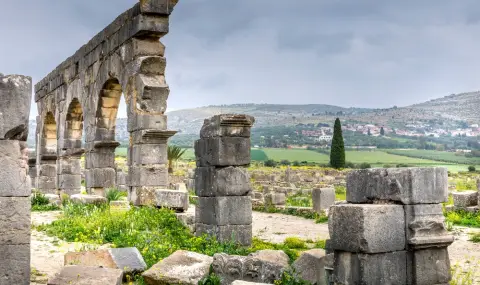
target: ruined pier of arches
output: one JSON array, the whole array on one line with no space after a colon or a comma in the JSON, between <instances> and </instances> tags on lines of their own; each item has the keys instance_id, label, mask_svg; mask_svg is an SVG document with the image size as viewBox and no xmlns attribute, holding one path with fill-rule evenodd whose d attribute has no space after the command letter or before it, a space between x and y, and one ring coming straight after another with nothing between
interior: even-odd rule
<instances>
[{"instance_id":1,"label":"ruined pier of arches","mask_svg":"<svg viewBox=\"0 0 480 285\"><path fill-rule=\"evenodd\" d=\"M166 105L169 92L169 88L165 80L166 61L164 57L165 48L159 40L169 31L169 17L177 1L173 0L142 0L132 8L124 13L36 85L35 94L38 110L36 138L36 175L34 186L44 193L65 193L69 195L80 193L82 185L81 164L81 156L85 154L85 186L88 193L105 195L106 189L114 187L116 178L115 149L120 145L115 139L115 130L117 113L122 93L127 106L128 128L130 135L128 158L129 175L127 179L129 199L138 205L145 204L152 200L155 188L168 186L167 155L167 141L175 132L167 129Z\"/></svg>"}]
</instances>

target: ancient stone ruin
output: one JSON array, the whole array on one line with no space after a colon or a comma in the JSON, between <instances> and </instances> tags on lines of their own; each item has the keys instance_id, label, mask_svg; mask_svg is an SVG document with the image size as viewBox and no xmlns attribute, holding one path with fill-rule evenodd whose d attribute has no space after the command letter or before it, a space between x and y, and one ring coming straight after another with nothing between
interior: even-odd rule
<instances>
[{"instance_id":1,"label":"ancient stone ruin","mask_svg":"<svg viewBox=\"0 0 480 285\"><path fill-rule=\"evenodd\" d=\"M12 75L4 76L0 73L0 197L0 255L2 259L0 263L0 284L13 284L26 285L30 284L30 218L31 204L30 200L31 188L31 181L29 176L28 157L27 139L32 89L32 78L19 75Z\"/></svg>"},{"instance_id":2,"label":"ancient stone ruin","mask_svg":"<svg viewBox=\"0 0 480 285\"><path fill-rule=\"evenodd\" d=\"M196 209L196 233L200 235L206 233L217 237L218 241L235 241L247 246L252 242L252 204L250 196L251 189L249 175L244 167L249 165L251 161L250 146L250 131L254 121L253 117L245 115L217 115L205 121L200 133L200 139L195 142L195 153L197 166L195 176L195 187L196 193L199 197Z\"/></svg>"},{"instance_id":3,"label":"ancient stone ruin","mask_svg":"<svg viewBox=\"0 0 480 285\"><path fill-rule=\"evenodd\" d=\"M448 284L451 278L449 257L447 248L453 241L453 236L446 231L441 203L446 202L448 198L447 168L407 168L405 169L377 169L354 171L347 176L347 203L330 207L329 227L330 237L327 248L334 251L332 281L336 284L409 284L419 285Z\"/></svg>"},{"instance_id":4,"label":"ancient stone ruin","mask_svg":"<svg viewBox=\"0 0 480 285\"><path fill-rule=\"evenodd\" d=\"M85 180L87 191L91 194L103 195L106 189L116 186L115 149L119 144L115 139L116 118L120 99L123 93L127 105L128 127L130 134L128 157L129 174L125 182L129 192L129 199L137 205L150 204L155 198L154 189L168 186L167 159L167 139L176 133L167 129L167 118L165 114L169 89L165 79L166 60L164 56L165 46L158 40L169 32L169 17L178 0L144 0L124 13L43 79L35 85L35 100L38 106L36 141L36 154L37 174L35 186L44 193L57 193L57 188L62 193L70 195L80 193L81 185L80 158L85 152Z\"/></svg>"}]
</instances>

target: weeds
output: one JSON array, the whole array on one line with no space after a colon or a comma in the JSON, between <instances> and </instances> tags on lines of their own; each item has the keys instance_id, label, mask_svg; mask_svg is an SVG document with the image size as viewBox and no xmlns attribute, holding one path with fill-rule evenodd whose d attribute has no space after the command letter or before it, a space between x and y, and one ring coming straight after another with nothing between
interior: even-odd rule
<instances>
[{"instance_id":1,"label":"weeds","mask_svg":"<svg viewBox=\"0 0 480 285\"><path fill-rule=\"evenodd\" d=\"M105 194L108 201L108 202L121 200L124 197L126 197L126 193L115 188L109 188L111 189L107 189L106 194Z\"/></svg>"},{"instance_id":2,"label":"weeds","mask_svg":"<svg viewBox=\"0 0 480 285\"><path fill-rule=\"evenodd\" d=\"M51 205L49 200L43 193L36 191L34 191L31 198L31 210L34 212L55 211L61 209L56 205L52 204Z\"/></svg>"},{"instance_id":3,"label":"weeds","mask_svg":"<svg viewBox=\"0 0 480 285\"><path fill-rule=\"evenodd\" d=\"M444 213L444 214L446 218L446 222L452 223L453 225L457 225L471 227L475 227L480 228L480 213L473 213L460 210L456 211L452 211Z\"/></svg>"}]
</instances>

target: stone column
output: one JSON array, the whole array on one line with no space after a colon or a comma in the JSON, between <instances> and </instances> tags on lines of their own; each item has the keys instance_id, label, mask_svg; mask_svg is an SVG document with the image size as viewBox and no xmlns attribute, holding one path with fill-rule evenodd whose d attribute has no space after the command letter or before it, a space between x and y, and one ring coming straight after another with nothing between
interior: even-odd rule
<instances>
[{"instance_id":1,"label":"stone column","mask_svg":"<svg viewBox=\"0 0 480 285\"><path fill-rule=\"evenodd\" d=\"M36 163L36 153L32 152L34 153L29 153L28 161L29 171L29 175L31 179L31 188L36 188L36 178L37 174Z\"/></svg>"},{"instance_id":2,"label":"stone column","mask_svg":"<svg viewBox=\"0 0 480 285\"><path fill-rule=\"evenodd\" d=\"M31 180L28 174L28 150L26 142L28 132L32 87L31 78L17 75L6 76L0 75L0 197L0 255L2 260L0 264L0 284L13 284L26 285L30 284L30 208Z\"/></svg>"},{"instance_id":3,"label":"stone column","mask_svg":"<svg viewBox=\"0 0 480 285\"><path fill-rule=\"evenodd\" d=\"M224 242L232 240L243 245L250 245L252 240L252 204L250 196L251 189L249 176L245 167L251 163L250 146L250 131L254 121L253 117L245 115L227 115L218 115L206 120L200 132L200 140L195 141L195 152L197 164L195 176L195 190L199 199L196 209L196 234L201 235L205 233L216 237L219 241Z\"/></svg>"},{"instance_id":4,"label":"stone column","mask_svg":"<svg viewBox=\"0 0 480 285\"><path fill-rule=\"evenodd\" d=\"M406 168L404 169L371 169L350 172L347 177L347 203L330 207L329 227L330 237L328 248L334 251L333 280L336 284L412 284L416 285L439 284L448 284L450 280L450 264L447 247L453 242L453 236L445 230L441 203L448 201L447 168Z\"/></svg>"},{"instance_id":5,"label":"stone column","mask_svg":"<svg viewBox=\"0 0 480 285\"><path fill-rule=\"evenodd\" d=\"M58 189L60 190L60 194L66 194L70 196L76 194L80 194L82 185L81 184L82 179L81 172L81 162L80 158L82 153L66 155L60 157L57 162L58 178Z\"/></svg>"}]
</instances>

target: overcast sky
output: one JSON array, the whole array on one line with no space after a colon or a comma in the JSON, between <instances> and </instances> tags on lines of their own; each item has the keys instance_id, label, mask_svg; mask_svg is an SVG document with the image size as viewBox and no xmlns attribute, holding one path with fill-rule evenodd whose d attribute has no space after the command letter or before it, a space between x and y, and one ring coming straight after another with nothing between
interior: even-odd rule
<instances>
[{"instance_id":1,"label":"overcast sky","mask_svg":"<svg viewBox=\"0 0 480 285\"><path fill-rule=\"evenodd\" d=\"M404 1L352 0L180 0L171 17L169 35L162 39L167 48L167 81L170 86L169 110L216 104L243 103L285 103L300 104L315 103L339 105L346 107L380 107L403 106L455 93L480 89L480 2L476 0L408 0ZM135 0L2 0L0 11L0 72L7 74L15 73L31 75L36 83L107 25L119 14L134 5ZM120 116L124 116L125 110L120 110Z\"/></svg>"}]
</instances>

